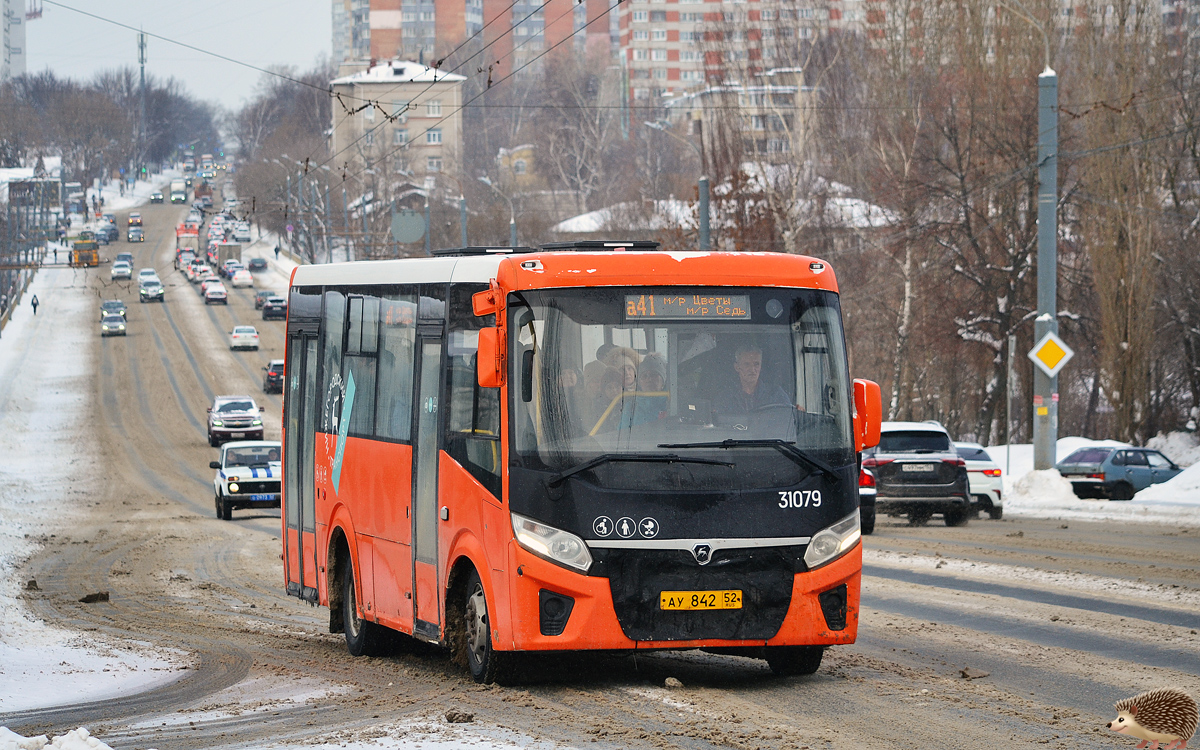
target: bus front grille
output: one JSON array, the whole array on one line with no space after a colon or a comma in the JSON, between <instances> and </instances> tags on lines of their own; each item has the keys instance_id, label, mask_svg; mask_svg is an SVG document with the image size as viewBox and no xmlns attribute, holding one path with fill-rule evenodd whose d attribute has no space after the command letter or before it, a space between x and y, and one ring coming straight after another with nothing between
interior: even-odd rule
<instances>
[{"instance_id":1,"label":"bus front grille","mask_svg":"<svg viewBox=\"0 0 1200 750\"><path fill-rule=\"evenodd\" d=\"M790 606L794 574L805 569L802 560L805 547L780 547L764 549L717 550L708 565L700 565L690 552L678 550L596 550L598 558L593 574L608 577L617 618L626 636L638 641L671 641L709 639L767 640L778 632ZM662 610L659 595L664 591L723 591L738 590L742 592L742 607L738 609L695 611Z\"/></svg>"}]
</instances>

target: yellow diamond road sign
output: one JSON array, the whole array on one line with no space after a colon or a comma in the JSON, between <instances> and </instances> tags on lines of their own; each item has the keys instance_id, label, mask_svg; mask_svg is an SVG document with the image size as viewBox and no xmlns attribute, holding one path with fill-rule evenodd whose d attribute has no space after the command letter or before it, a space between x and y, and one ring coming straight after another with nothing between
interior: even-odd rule
<instances>
[{"instance_id":1,"label":"yellow diamond road sign","mask_svg":"<svg viewBox=\"0 0 1200 750\"><path fill-rule=\"evenodd\" d=\"M1028 358L1049 377L1056 377L1059 372L1074 355L1073 350L1053 332L1048 332L1028 353Z\"/></svg>"}]
</instances>

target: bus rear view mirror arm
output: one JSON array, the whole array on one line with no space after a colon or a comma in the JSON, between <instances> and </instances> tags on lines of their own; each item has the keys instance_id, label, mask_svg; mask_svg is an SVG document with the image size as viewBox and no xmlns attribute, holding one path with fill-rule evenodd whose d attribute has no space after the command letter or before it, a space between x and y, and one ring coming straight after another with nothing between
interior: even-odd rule
<instances>
[{"instance_id":1,"label":"bus rear view mirror arm","mask_svg":"<svg viewBox=\"0 0 1200 750\"><path fill-rule=\"evenodd\" d=\"M881 393L878 384L872 381L860 379L855 379L853 383L854 389L854 406L855 410L853 423L858 452L873 447L879 444L882 418Z\"/></svg>"}]
</instances>

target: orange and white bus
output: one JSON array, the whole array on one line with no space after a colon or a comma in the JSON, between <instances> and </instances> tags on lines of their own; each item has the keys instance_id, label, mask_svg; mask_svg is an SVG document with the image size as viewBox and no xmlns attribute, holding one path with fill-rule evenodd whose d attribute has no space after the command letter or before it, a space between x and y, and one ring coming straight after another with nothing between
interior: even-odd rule
<instances>
[{"instance_id":1,"label":"orange and white bus","mask_svg":"<svg viewBox=\"0 0 1200 750\"><path fill-rule=\"evenodd\" d=\"M380 653L401 634L455 648L478 682L504 680L524 652L701 648L764 658L778 673L807 674L817 670L825 647L856 639L861 566L858 495L860 452L878 441L881 397L874 382L850 381L835 273L820 259L783 254L658 252L655 242L584 242L529 248L463 248L429 258L298 267L293 274L288 305L284 431L283 552L288 593L330 608L330 631L343 632L352 655Z\"/></svg>"}]
</instances>

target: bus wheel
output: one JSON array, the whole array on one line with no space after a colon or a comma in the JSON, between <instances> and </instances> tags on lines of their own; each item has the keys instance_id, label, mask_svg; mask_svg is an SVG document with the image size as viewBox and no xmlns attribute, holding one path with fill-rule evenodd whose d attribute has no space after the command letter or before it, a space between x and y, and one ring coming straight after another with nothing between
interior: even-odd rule
<instances>
[{"instance_id":1,"label":"bus wheel","mask_svg":"<svg viewBox=\"0 0 1200 750\"><path fill-rule=\"evenodd\" d=\"M495 682L506 684L512 677L514 655L493 650L489 613L486 596L478 573L472 569L465 586L466 596L463 608L463 644L465 648L467 666L474 680L478 683L489 684Z\"/></svg>"},{"instance_id":2,"label":"bus wheel","mask_svg":"<svg viewBox=\"0 0 1200 750\"><path fill-rule=\"evenodd\" d=\"M817 671L821 663L825 647L821 646L779 646L765 648L765 658L773 673L780 676L799 675L811 675Z\"/></svg>"},{"instance_id":3,"label":"bus wheel","mask_svg":"<svg viewBox=\"0 0 1200 750\"><path fill-rule=\"evenodd\" d=\"M358 617L353 566L348 559L344 565L343 582L343 627L349 653L353 656L380 656L386 651L387 635L384 627Z\"/></svg>"}]
</instances>

